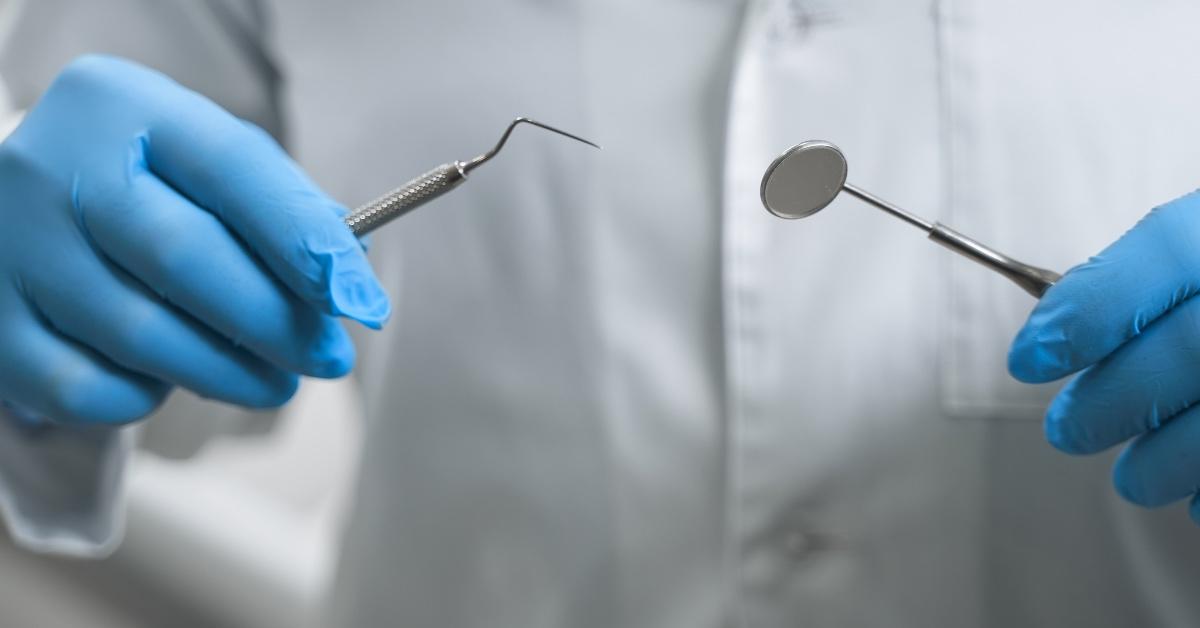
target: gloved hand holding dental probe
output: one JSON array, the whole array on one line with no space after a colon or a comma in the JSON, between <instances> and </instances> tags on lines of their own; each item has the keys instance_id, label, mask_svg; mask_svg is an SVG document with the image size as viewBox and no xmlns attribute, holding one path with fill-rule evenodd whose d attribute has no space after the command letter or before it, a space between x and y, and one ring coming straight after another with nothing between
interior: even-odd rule
<instances>
[{"instance_id":1,"label":"gloved hand holding dental probe","mask_svg":"<svg viewBox=\"0 0 1200 628\"><path fill-rule=\"evenodd\" d=\"M1133 438L1114 466L1114 483L1119 493L1134 503L1149 507L1162 506L1191 495L1190 517L1200 524L1200 359L1200 298L1192 298L1200 292L1200 191L1153 210L1121 238L1087 262L1073 269L1046 293L1016 337L1009 356L1009 368L1014 378L1031 383L1048 382L1081 371L1059 394L1048 409L1044 427L1049 442L1059 449L1072 454L1093 454Z\"/></svg>"},{"instance_id":2,"label":"gloved hand holding dental probe","mask_svg":"<svg viewBox=\"0 0 1200 628\"><path fill-rule=\"evenodd\" d=\"M27 413L61 423L121 424L143 417L157 407L174 385L211 398L254 408L280 405L292 396L300 374L322 377L344 376L354 364L354 348L336 316L344 316L378 329L389 316L389 304L357 241L340 219L346 210L317 189L268 135L157 72L116 58L90 56L75 61L63 71L0 151L0 400Z\"/></svg>"}]
</instances>

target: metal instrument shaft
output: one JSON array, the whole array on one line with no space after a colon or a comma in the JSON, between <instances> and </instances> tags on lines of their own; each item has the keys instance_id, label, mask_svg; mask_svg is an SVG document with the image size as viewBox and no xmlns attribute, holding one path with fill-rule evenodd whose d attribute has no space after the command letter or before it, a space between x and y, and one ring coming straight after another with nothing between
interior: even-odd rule
<instances>
[{"instance_id":1,"label":"metal instrument shaft","mask_svg":"<svg viewBox=\"0 0 1200 628\"><path fill-rule=\"evenodd\" d=\"M527 118L521 117L516 119L508 126L495 146L485 153L465 161L456 161L440 165L380 197L358 208L343 218L344 222L356 236L360 237L456 188L463 183L471 172L496 156L506 144L515 127L521 124L532 125L598 148L597 144L549 125Z\"/></svg>"}]
</instances>

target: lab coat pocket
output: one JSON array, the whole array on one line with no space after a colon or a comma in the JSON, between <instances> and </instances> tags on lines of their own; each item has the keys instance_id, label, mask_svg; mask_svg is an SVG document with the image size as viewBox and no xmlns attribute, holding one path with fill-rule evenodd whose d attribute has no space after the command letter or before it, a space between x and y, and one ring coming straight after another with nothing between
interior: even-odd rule
<instances>
[{"instance_id":1,"label":"lab coat pocket","mask_svg":"<svg viewBox=\"0 0 1200 628\"><path fill-rule=\"evenodd\" d=\"M958 8L944 36L943 85L947 193L943 223L1030 264L1064 273L1117 238L1153 206L1193 189L1200 181L1200 70L1194 63L1131 63L1125 50L1139 50L1139 59L1200 59L1200 43L1176 26L1200 20L1200 9L1180 4L1151 11L1146 6L1104 1L1095 11L1081 11L1021 0L1007 3L971 3ZM948 413L957 417L1038 419L1061 383L1032 386L1013 381L1006 372L1007 346L1035 304L1033 298L1005 279L956 256L944 262L947 295L942 344L942 401ZM1153 21L1148 28L1124 28L1129 20ZM1069 48L1063 46L1062 33L1071 33ZM1123 45L1112 46L1117 34Z\"/></svg>"},{"instance_id":2,"label":"lab coat pocket","mask_svg":"<svg viewBox=\"0 0 1200 628\"><path fill-rule=\"evenodd\" d=\"M941 397L948 416L982 419L1041 419L1046 406L1064 382L1034 385L1017 382L1007 373L1007 355L1011 341L1037 303L1036 298L1007 278L962 257L947 254L941 271L946 280L944 324L941 341ZM1043 187L1037 190L1011 191L997 197L982 195L976 190L958 190L947 222L976 239L1029 264L1062 273L1105 246L1136 221L1139 212L1125 212L1114 206L1111 212L1095 212L1091 209L1104 201L1098 197L1086 204L1066 198L1068 190ZM975 159L998 162L1008 160L1005 150L992 155L975 155ZM1025 160L1013 158L1009 168L1023 169ZM1043 206L1054 210L1032 211L1024 208ZM1069 185L1074 190L1083 185L1082 179ZM1041 195L1043 200L1019 197Z\"/></svg>"},{"instance_id":3,"label":"lab coat pocket","mask_svg":"<svg viewBox=\"0 0 1200 628\"><path fill-rule=\"evenodd\" d=\"M943 328L941 343L941 399L946 415L958 418L1040 420L1046 406L1057 390L1060 384L1028 385L1013 380L1006 371L1007 348L1012 337L1034 304L1031 297L1001 277L979 267L972 267L967 260L949 259L944 272L947 277L946 324ZM987 233L976 228L977 235Z\"/></svg>"}]
</instances>

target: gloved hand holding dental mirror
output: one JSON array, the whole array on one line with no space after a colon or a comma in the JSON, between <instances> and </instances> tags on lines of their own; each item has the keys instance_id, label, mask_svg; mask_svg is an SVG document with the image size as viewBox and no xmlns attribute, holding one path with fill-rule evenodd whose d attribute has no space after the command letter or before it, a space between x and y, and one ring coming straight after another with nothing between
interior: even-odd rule
<instances>
[{"instance_id":1,"label":"gloved hand holding dental mirror","mask_svg":"<svg viewBox=\"0 0 1200 628\"><path fill-rule=\"evenodd\" d=\"M1031 295L1040 298L1061 276L1055 272L1023 263L937 222L930 222L847 182L848 164L838 146L825 141L813 140L796 145L777 158L768 168L762 180L761 195L763 205L773 214L784 219L798 219L812 216L829 205L843 191L925 232L930 239L1007 277Z\"/></svg>"},{"instance_id":2,"label":"gloved hand holding dental mirror","mask_svg":"<svg viewBox=\"0 0 1200 628\"><path fill-rule=\"evenodd\" d=\"M1199 458L1193 454L1200 446L1200 342L1194 321L1200 320L1200 288L1200 192L1194 192L1156 208L1109 246L1063 275L1020 262L939 223L928 221L846 182L848 165L839 148L825 141L808 141L791 148L769 166L761 184L761 198L768 211L782 218L795 219L811 216L830 204L843 191L926 232L929 238L1005 276L1039 299L1011 346L1007 367L1014 378L1027 383L1048 383L1075 374L1047 408L1044 427L1047 440L1058 449L1071 454L1095 454L1130 440L1115 465L1113 481L1119 494L1139 505L1157 508L1191 496L1190 515L1200 524Z\"/></svg>"}]
</instances>

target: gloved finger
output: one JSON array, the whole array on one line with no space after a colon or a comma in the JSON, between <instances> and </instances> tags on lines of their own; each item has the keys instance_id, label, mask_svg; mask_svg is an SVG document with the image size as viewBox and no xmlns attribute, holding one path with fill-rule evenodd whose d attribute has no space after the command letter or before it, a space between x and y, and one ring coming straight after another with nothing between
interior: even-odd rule
<instances>
[{"instance_id":1,"label":"gloved finger","mask_svg":"<svg viewBox=\"0 0 1200 628\"><path fill-rule=\"evenodd\" d=\"M1054 381L1095 363L1144 330L1153 321L1200 290L1200 196L1194 193L1152 211L1128 232L1098 255L1068 273L1043 296L1013 342L1009 355L1009 370L1016 379L1032 383Z\"/></svg>"},{"instance_id":2,"label":"gloved finger","mask_svg":"<svg viewBox=\"0 0 1200 628\"><path fill-rule=\"evenodd\" d=\"M390 316L390 305L357 239L341 219L346 210L318 189L267 134L249 126L207 101L179 108L180 114L151 130L146 154L150 169L203 208L214 213L251 248L282 281L305 300L334 315L346 316L376 329Z\"/></svg>"},{"instance_id":3,"label":"gloved finger","mask_svg":"<svg viewBox=\"0 0 1200 628\"><path fill-rule=\"evenodd\" d=\"M167 300L226 338L285 370L322 377L344 376L353 365L354 349L348 335L335 318L324 315L299 299L270 274L213 215L202 210L135 163L124 181L110 188L97 183L80 185L77 200L82 226L105 256Z\"/></svg>"},{"instance_id":4,"label":"gloved finger","mask_svg":"<svg viewBox=\"0 0 1200 628\"><path fill-rule=\"evenodd\" d=\"M5 358L0 368L0 397L55 422L89 424L122 424L131 422L150 414L163 400L171 389L167 384L122 368L46 327L32 312L6 312L2 317L5 332L0 335L0 352Z\"/></svg>"},{"instance_id":5,"label":"gloved finger","mask_svg":"<svg viewBox=\"0 0 1200 628\"><path fill-rule=\"evenodd\" d=\"M1199 492L1192 496L1189 506L1189 515L1194 524L1200 525L1200 492Z\"/></svg>"},{"instance_id":6,"label":"gloved finger","mask_svg":"<svg viewBox=\"0 0 1200 628\"><path fill-rule=\"evenodd\" d=\"M1047 438L1052 445L1068 453L1089 454L1103 450L1143 433L1157 429L1172 417L1200 400L1200 342L1200 299L1192 299L1181 304L1099 363L1085 370L1059 393L1047 411L1045 427Z\"/></svg>"},{"instance_id":7,"label":"gloved finger","mask_svg":"<svg viewBox=\"0 0 1200 628\"><path fill-rule=\"evenodd\" d=\"M201 396L249 407L277 407L289 400L298 386L297 375L274 366L220 336L153 295L143 286L120 270L98 259L79 256L73 263L40 270L46 276L26 278L27 295L40 313L62 334L96 351L120 366L193 391Z\"/></svg>"},{"instance_id":8,"label":"gloved finger","mask_svg":"<svg viewBox=\"0 0 1200 628\"><path fill-rule=\"evenodd\" d=\"M1133 503L1148 507L1162 506L1192 495L1200 489L1200 407L1194 407L1176 416L1159 429L1137 438L1119 456L1114 469L1114 484L1118 493Z\"/></svg>"}]
</instances>

